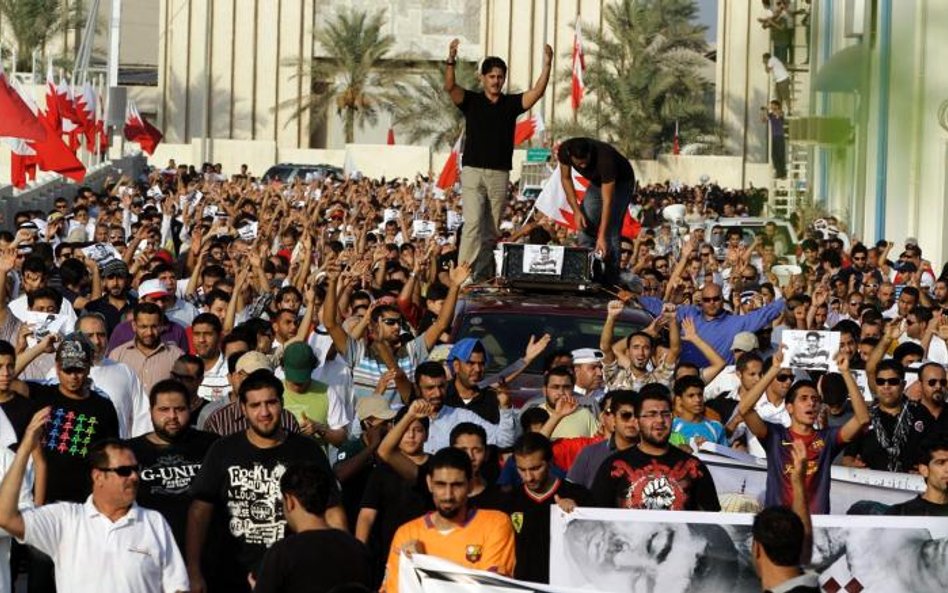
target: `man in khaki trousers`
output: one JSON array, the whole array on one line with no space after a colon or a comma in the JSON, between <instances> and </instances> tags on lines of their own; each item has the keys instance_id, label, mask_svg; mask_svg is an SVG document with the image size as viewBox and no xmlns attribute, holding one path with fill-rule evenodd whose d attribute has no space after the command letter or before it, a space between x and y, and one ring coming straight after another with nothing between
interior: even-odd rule
<instances>
[{"instance_id":1,"label":"man in khaki trousers","mask_svg":"<svg viewBox=\"0 0 948 593\"><path fill-rule=\"evenodd\" d=\"M507 201L509 174L512 167L513 139L517 116L531 108L543 96L549 79L553 55L552 47L546 44L542 71L533 87L524 93L508 95L502 93L508 68L500 57L488 57L481 63L480 76L483 92L476 92L462 88L455 81L455 66L459 41L455 39L451 42L445 70L444 89L465 116L465 140L461 171L463 225L458 261L471 263L473 281L489 281L494 275L493 251L499 235L498 227Z\"/></svg>"}]
</instances>

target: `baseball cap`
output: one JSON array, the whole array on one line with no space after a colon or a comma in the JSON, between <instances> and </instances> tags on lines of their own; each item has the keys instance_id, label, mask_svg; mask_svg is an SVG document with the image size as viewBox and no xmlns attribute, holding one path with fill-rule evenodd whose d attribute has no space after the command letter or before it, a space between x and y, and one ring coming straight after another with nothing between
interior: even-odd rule
<instances>
[{"instance_id":1,"label":"baseball cap","mask_svg":"<svg viewBox=\"0 0 948 593\"><path fill-rule=\"evenodd\" d=\"M391 409L387 401L380 396L367 396L358 399L356 406L356 412L360 421L364 421L372 417L382 420L390 420L396 415L396 411Z\"/></svg>"},{"instance_id":2,"label":"baseball cap","mask_svg":"<svg viewBox=\"0 0 948 593\"><path fill-rule=\"evenodd\" d=\"M318 365L318 360L308 344L300 342L295 342L290 344L284 349L283 360L283 367L285 374L287 380L296 383L304 383L310 380L311 373Z\"/></svg>"},{"instance_id":3,"label":"baseball cap","mask_svg":"<svg viewBox=\"0 0 948 593\"><path fill-rule=\"evenodd\" d=\"M235 370L240 371L248 375L255 371L263 369L272 371L272 366L269 357L262 353L254 350L255 351L249 351L241 355L237 362Z\"/></svg>"},{"instance_id":4,"label":"baseball cap","mask_svg":"<svg viewBox=\"0 0 948 593\"><path fill-rule=\"evenodd\" d=\"M128 266L125 262L119 259L113 259L105 262L102 267L101 277L106 278L116 276L120 276L124 277L128 276L129 272Z\"/></svg>"},{"instance_id":5,"label":"baseball cap","mask_svg":"<svg viewBox=\"0 0 948 593\"><path fill-rule=\"evenodd\" d=\"M159 298L166 297L170 295L165 286L157 279L151 279L143 282L139 285L138 292L139 298L149 297L154 298Z\"/></svg>"},{"instance_id":6,"label":"baseball cap","mask_svg":"<svg viewBox=\"0 0 948 593\"><path fill-rule=\"evenodd\" d=\"M93 359L93 348L91 344L88 340L79 334L73 333L65 337L59 347L56 354L56 359L59 365L62 370L72 370L76 369L85 370L90 370Z\"/></svg>"},{"instance_id":7,"label":"baseball cap","mask_svg":"<svg viewBox=\"0 0 948 593\"><path fill-rule=\"evenodd\" d=\"M480 340L475 338L464 338L454 344L446 360L450 365L455 359L467 363L476 346L480 345L485 353L485 364L489 364L489 358L484 347Z\"/></svg>"},{"instance_id":8,"label":"baseball cap","mask_svg":"<svg viewBox=\"0 0 948 593\"><path fill-rule=\"evenodd\" d=\"M745 352L747 352L758 349L759 345L757 337L753 332L740 332L735 335L732 342L731 350L739 350Z\"/></svg>"},{"instance_id":9,"label":"baseball cap","mask_svg":"<svg viewBox=\"0 0 948 593\"><path fill-rule=\"evenodd\" d=\"M572 351L573 364L601 363L604 357L604 353L601 350L593 348L581 348Z\"/></svg>"}]
</instances>

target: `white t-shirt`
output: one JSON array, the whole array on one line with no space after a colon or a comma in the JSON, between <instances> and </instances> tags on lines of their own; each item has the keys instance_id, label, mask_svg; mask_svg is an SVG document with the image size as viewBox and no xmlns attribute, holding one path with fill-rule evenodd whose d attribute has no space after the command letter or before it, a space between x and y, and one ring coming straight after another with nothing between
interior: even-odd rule
<instances>
[{"instance_id":1,"label":"white t-shirt","mask_svg":"<svg viewBox=\"0 0 948 593\"><path fill-rule=\"evenodd\" d=\"M789 72L781 61L772 55L768 60L767 65L771 71L774 78L775 82L782 82L790 78Z\"/></svg>"}]
</instances>

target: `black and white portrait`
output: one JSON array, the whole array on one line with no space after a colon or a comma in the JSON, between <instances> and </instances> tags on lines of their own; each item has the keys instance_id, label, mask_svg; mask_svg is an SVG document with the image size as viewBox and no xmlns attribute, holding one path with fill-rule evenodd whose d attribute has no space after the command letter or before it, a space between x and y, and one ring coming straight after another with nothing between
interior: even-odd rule
<instances>
[{"instance_id":1,"label":"black and white portrait","mask_svg":"<svg viewBox=\"0 0 948 593\"><path fill-rule=\"evenodd\" d=\"M785 352L782 366L786 368L835 372L839 370L834 359L839 349L839 333L827 331L799 330L785 330L782 335L782 342L785 347Z\"/></svg>"},{"instance_id":2,"label":"black and white portrait","mask_svg":"<svg viewBox=\"0 0 948 593\"><path fill-rule=\"evenodd\" d=\"M523 273L530 274L553 275L561 275L565 250L562 246L536 245L524 245L523 262Z\"/></svg>"},{"instance_id":3,"label":"black and white portrait","mask_svg":"<svg viewBox=\"0 0 948 593\"><path fill-rule=\"evenodd\" d=\"M581 508L568 515L554 507L551 511L551 586L616 593L760 592L751 554L753 514L644 511ZM822 515L814 517L814 545L810 570L816 573L824 591L858 590L864 593L932 593L944 591L948 583L948 523L937 525L920 517L843 516Z\"/></svg>"}]
</instances>

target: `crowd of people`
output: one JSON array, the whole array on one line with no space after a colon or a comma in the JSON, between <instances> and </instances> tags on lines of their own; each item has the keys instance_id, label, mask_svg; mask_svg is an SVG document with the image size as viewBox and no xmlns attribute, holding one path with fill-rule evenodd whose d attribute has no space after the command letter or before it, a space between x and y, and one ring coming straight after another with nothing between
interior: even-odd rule
<instances>
[{"instance_id":1,"label":"crowd of people","mask_svg":"<svg viewBox=\"0 0 948 593\"><path fill-rule=\"evenodd\" d=\"M718 511L721 505L709 468L695 454L705 441L767 459L766 507L755 520L756 561L767 588L802 579L799 569L810 513L830 512L832 464L922 474L925 492L880 512L948 516L948 380L948 275L936 273L915 241L896 254L891 243L867 244L814 234L778 249L768 230L747 243L741 233L694 223L685 233L656 216L667 204L684 203L693 222L754 212L742 195L713 188L638 187L627 159L607 144L589 139L564 140L557 155L566 179L574 166L592 183L582 203L569 194L579 228L573 234L545 219L529 220L509 181L509 159L487 150L546 89L552 50L535 87L523 95L502 95L506 66L485 59L483 94L461 89L453 81L456 42L449 49L445 89L481 136L469 135L460 191L435 196L427 179L321 178L263 185L248 170L226 178L219 166L154 168L140 178L111 179L100 192L86 187L48 212L20 211L12 231L0 232L0 433L3 443L0 513L1 551L13 549L0 590L26 572L30 591L398 591L401 554L425 553L533 582L549 581L549 506ZM599 340L568 351L552 347L558 336L523 336L524 356L495 376L485 376L490 357L482 341L451 334L456 304L471 284L491 282L497 241L584 245L604 259L605 320ZM805 370L784 351L782 335L794 330L839 334L832 370ZM509 383L535 361L543 361L543 394L517 410ZM644 308L654 321L628 334L618 319L627 307ZM630 204L640 208L637 235L622 235L622 216ZM777 265L796 255L800 272L778 277ZM416 219L433 222L434 233L420 232Z\"/></svg>"}]
</instances>

